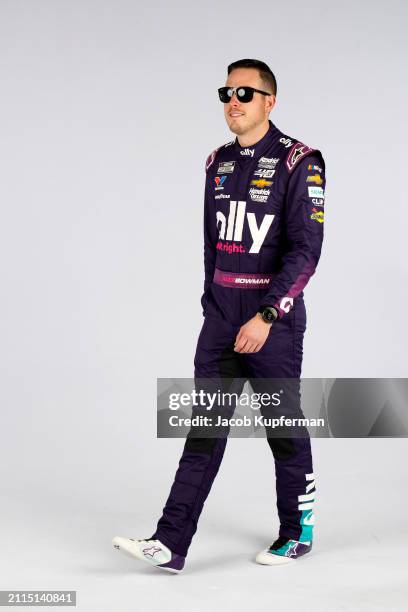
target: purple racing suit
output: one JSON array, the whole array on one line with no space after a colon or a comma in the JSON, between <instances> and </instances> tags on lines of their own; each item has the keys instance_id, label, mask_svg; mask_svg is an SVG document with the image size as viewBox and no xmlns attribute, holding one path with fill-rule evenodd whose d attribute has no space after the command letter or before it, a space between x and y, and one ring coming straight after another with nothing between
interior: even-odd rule
<instances>
[{"instance_id":1,"label":"purple racing suit","mask_svg":"<svg viewBox=\"0 0 408 612\"><path fill-rule=\"evenodd\" d=\"M222 379L232 386L234 380L249 380L254 391L263 390L263 379L300 379L306 316L302 290L314 272L320 257L323 235L325 175L325 164L321 153L284 134L269 119L269 129L262 139L251 147L241 147L237 138L218 148L207 158L204 213L204 249L205 279L202 300L204 319L195 354L195 379ZM186 556L205 501L221 463L227 441L226 437L195 437L188 435L171 490L153 538L159 539L175 553ZM279 536L306 542L313 539L315 483L309 434L306 428L301 436L266 437L274 457L278 514L280 523ZM241 326L254 316L262 305L274 306L279 313L262 348L257 353L237 353L233 350L235 338Z\"/></svg>"}]
</instances>

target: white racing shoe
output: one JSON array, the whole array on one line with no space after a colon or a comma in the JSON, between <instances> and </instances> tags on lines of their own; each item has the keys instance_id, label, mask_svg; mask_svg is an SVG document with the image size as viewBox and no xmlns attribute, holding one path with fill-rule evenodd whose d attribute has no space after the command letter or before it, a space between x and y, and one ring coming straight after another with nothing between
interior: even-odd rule
<instances>
[{"instance_id":1,"label":"white racing shoe","mask_svg":"<svg viewBox=\"0 0 408 612\"><path fill-rule=\"evenodd\" d=\"M280 537L268 548L258 553L255 559L257 563L265 565L277 565L290 563L312 550L312 541L305 542L301 542L287 538Z\"/></svg>"},{"instance_id":2,"label":"white racing shoe","mask_svg":"<svg viewBox=\"0 0 408 612\"><path fill-rule=\"evenodd\" d=\"M136 540L134 539L117 536L112 539L113 547L132 557L145 562L155 567L174 573L178 573L183 569L185 561L185 557L179 555L174 553L167 547L158 540Z\"/></svg>"}]
</instances>

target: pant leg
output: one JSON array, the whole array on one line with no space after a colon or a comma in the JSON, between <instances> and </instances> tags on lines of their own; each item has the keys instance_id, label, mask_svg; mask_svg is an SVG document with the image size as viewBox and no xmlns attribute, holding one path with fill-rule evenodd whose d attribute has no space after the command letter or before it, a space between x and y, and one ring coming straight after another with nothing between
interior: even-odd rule
<instances>
[{"instance_id":1,"label":"pant leg","mask_svg":"<svg viewBox=\"0 0 408 612\"><path fill-rule=\"evenodd\" d=\"M215 438L189 437L195 429L192 427L187 438L171 490L155 533L152 537L160 540L174 552L185 557L197 527L197 523L205 502L217 473L224 454L227 438ZM224 391L236 392L239 396L242 391L243 362L241 356L233 351L233 345L238 329L222 320L206 316L198 341L194 362L195 370L196 387L203 385L203 379L208 379L214 389L214 383ZM241 380L234 381L235 377Z\"/></svg>"},{"instance_id":2,"label":"pant leg","mask_svg":"<svg viewBox=\"0 0 408 612\"><path fill-rule=\"evenodd\" d=\"M307 428L301 427L290 437L291 432L285 430L285 437L275 437L279 430L275 430L273 437L268 437L268 443L274 456L275 466L277 506L280 523L280 536L302 541L311 541L313 537L314 516L313 511L315 485L310 438ZM258 353L248 354L246 358L251 384L256 392L263 392L266 384L261 379L273 378L294 379L287 382L292 397L286 404L288 412L287 416L304 417L301 410L299 390L303 350L303 338L306 325L306 315L303 300L299 300L294 308L281 319L274 323L265 344Z\"/></svg>"}]
</instances>

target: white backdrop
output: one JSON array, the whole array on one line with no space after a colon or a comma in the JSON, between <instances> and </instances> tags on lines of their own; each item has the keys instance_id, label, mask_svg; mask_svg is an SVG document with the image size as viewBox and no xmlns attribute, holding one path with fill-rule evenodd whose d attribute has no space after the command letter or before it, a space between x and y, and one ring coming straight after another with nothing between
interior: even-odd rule
<instances>
[{"instance_id":1,"label":"white backdrop","mask_svg":"<svg viewBox=\"0 0 408 612\"><path fill-rule=\"evenodd\" d=\"M169 2L0 0L0 69L2 124L0 143L1 253L1 461L3 588L78 588L85 609L112 609L114 597L127 588L123 611L141 586L166 578L118 558L109 548L112 535L150 536L171 484L183 441L155 439L155 378L192 376L195 345L202 319L199 300L203 286L202 219L205 158L214 148L234 137L228 130L216 91L225 81L227 64L246 57L264 60L274 72L278 83L277 105L269 117L284 132L322 151L327 165L325 240L318 269L304 293L309 318L304 350L303 375L321 377L406 377L406 315L408 268L406 253L407 203L405 180L407 129L407 5L403 2L277 2ZM397 564L380 584L372 576L365 585L376 597L338 585L336 576L355 554L351 582L363 572L367 542L378 546L371 559L381 564L391 537L406 547L405 486L406 445L404 440L315 440L315 471L321 478L320 542L328 557L320 556L321 568L337 568L313 606L333 609L372 609L401 591ZM254 602L253 585L260 603L270 601L271 579L277 601L305 604L303 591L285 592L282 571L278 580L246 561L275 534L265 523L257 532L253 514L275 517L272 457L261 441L233 440L205 510L191 554L190 586L208 593L196 606L227 601ZM165 601L172 597L180 609L193 601L174 581L165 583ZM317 555L300 569L306 584L320 563ZM246 588L232 577L249 570ZM349 532L352 551L337 548ZM231 572L229 549L242 561ZM222 554L217 558L217 545L222 535Z\"/></svg>"}]
</instances>

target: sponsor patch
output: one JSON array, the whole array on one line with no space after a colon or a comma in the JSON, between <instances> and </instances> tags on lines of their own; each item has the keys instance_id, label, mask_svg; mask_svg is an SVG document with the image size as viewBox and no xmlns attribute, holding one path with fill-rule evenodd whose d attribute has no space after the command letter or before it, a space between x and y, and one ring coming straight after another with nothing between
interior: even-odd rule
<instances>
[{"instance_id":1,"label":"sponsor patch","mask_svg":"<svg viewBox=\"0 0 408 612\"><path fill-rule=\"evenodd\" d=\"M227 147L233 144L234 144L235 140L231 140L233 141L228 142L224 145L221 145L212 151L212 153L207 157L205 165L205 172L208 172L209 169L214 162L217 152L223 147Z\"/></svg>"},{"instance_id":2,"label":"sponsor patch","mask_svg":"<svg viewBox=\"0 0 408 612\"><path fill-rule=\"evenodd\" d=\"M226 199L230 198L230 194L225 194L221 193L214 196L216 197L213 199Z\"/></svg>"},{"instance_id":3,"label":"sponsor patch","mask_svg":"<svg viewBox=\"0 0 408 612\"><path fill-rule=\"evenodd\" d=\"M245 247L241 244L227 242L218 241L217 246L216 244L216 249L220 251L227 252L228 254L237 253L245 253L246 251Z\"/></svg>"},{"instance_id":4,"label":"sponsor patch","mask_svg":"<svg viewBox=\"0 0 408 612\"><path fill-rule=\"evenodd\" d=\"M306 181L308 183L314 183L317 185L322 185L323 181L319 174L314 174L316 175L307 176Z\"/></svg>"},{"instance_id":5,"label":"sponsor patch","mask_svg":"<svg viewBox=\"0 0 408 612\"><path fill-rule=\"evenodd\" d=\"M308 166L308 170L311 171L316 171L320 173L321 175L322 171L321 167L315 165L309 164Z\"/></svg>"},{"instance_id":6,"label":"sponsor patch","mask_svg":"<svg viewBox=\"0 0 408 612\"><path fill-rule=\"evenodd\" d=\"M325 196L324 193L323 189L321 187L309 186L308 187L308 193L309 197L319 198L324 199Z\"/></svg>"},{"instance_id":7,"label":"sponsor patch","mask_svg":"<svg viewBox=\"0 0 408 612\"><path fill-rule=\"evenodd\" d=\"M259 176L265 178L270 178L275 174L275 170L260 168L258 168L254 173L255 176Z\"/></svg>"},{"instance_id":8,"label":"sponsor patch","mask_svg":"<svg viewBox=\"0 0 408 612\"><path fill-rule=\"evenodd\" d=\"M240 150L240 154L245 156L249 156L253 157L255 149L246 148L241 151Z\"/></svg>"},{"instance_id":9,"label":"sponsor patch","mask_svg":"<svg viewBox=\"0 0 408 612\"><path fill-rule=\"evenodd\" d=\"M262 215L262 219L258 219L255 221L253 212L246 212L247 202L243 201L229 200L229 211L225 211L217 210L216 216L219 235L218 237L221 242L225 240L228 242L233 241L238 243L242 243L244 232L244 226L245 222L252 240L252 243L249 249L249 253L259 253L271 225L276 215L268 213Z\"/></svg>"},{"instance_id":10,"label":"sponsor patch","mask_svg":"<svg viewBox=\"0 0 408 612\"><path fill-rule=\"evenodd\" d=\"M293 143L290 138L282 138L278 141L285 145L286 148L292 147Z\"/></svg>"},{"instance_id":11,"label":"sponsor patch","mask_svg":"<svg viewBox=\"0 0 408 612\"><path fill-rule=\"evenodd\" d=\"M220 162L218 167L217 174L233 173L235 165L235 161L228 161L226 162Z\"/></svg>"},{"instance_id":12,"label":"sponsor patch","mask_svg":"<svg viewBox=\"0 0 408 612\"><path fill-rule=\"evenodd\" d=\"M261 179L252 179L250 184L260 188L268 187L272 185L272 181L268 181L263 178L259 178Z\"/></svg>"},{"instance_id":13,"label":"sponsor patch","mask_svg":"<svg viewBox=\"0 0 408 612\"><path fill-rule=\"evenodd\" d=\"M218 176L215 177L214 180L216 184L215 190L219 190L224 188L223 185L225 182L228 176L224 175L220 177Z\"/></svg>"},{"instance_id":14,"label":"sponsor patch","mask_svg":"<svg viewBox=\"0 0 408 612\"><path fill-rule=\"evenodd\" d=\"M293 297L286 296L281 299L281 300L279 304L279 307L282 311L287 313L293 306Z\"/></svg>"},{"instance_id":15,"label":"sponsor patch","mask_svg":"<svg viewBox=\"0 0 408 612\"><path fill-rule=\"evenodd\" d=\"M267 200L270 193L270 189L259 189L251 188L249 191L249 195L252 201L258 202L261 203L265 203Z\"/></svg>"},{"instance_id":16,"label":"sponsor patch","mask_svg":"<svg viewBox=\"0 0 408 612\"><path fill-rule=\"evenodd\" d=\"M258 161L258 167L263 168L270 169L274 169L280 158L271 158L261 157Z\"/></svg>"},{"instance_id":17,"label":"sponsor patch","mask_svg":"<svg viewBox=\"0 0 408 612\"><path fill-rule=\"evenodd\" d=\"M312 198L312 203L316 206L323 207L324 205L324 199L322 199Z\"/></svg>"},{"instance_id":18,"label":"sponsor patch","mask_svg":"<svg viewBox=\"0 0 408 612\"><path fill-rule=\"evenodd\" d=\"M317 222L322 223L324 222L324 211L319 211L315 208L312 208L312 213L309 217L313 220L319 221Z\"/></svg>"}]
</instances>

